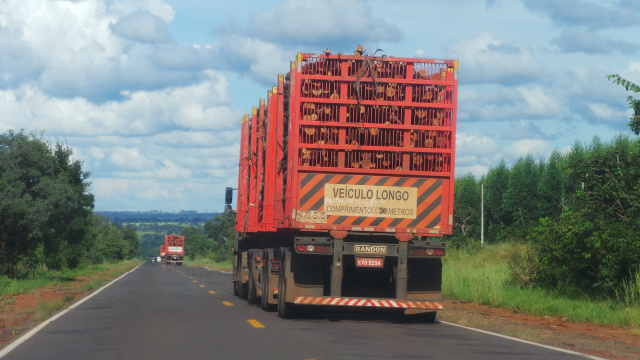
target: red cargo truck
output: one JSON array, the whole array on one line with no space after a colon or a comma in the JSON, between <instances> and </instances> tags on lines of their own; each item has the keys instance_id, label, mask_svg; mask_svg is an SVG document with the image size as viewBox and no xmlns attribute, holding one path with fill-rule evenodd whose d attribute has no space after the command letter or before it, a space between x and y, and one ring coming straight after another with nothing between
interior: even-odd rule
<instances>
[{"instance_id":1,"label":"red cargo truck","mask_svg":"<svg viewBox=\"0 0 640 360\"><path fill-rule=\"evenodd\" d=\"M164 259L166 264L174 263L177 265L182 265L184 256L184 236L176 235L166 235L165 238L164 250L165 254Z\"/></svg>"},{"instance_id":2,"label":"red cargo truck","mask_svg":"<svg viewBox=\"0 0 640 360\"><path fill-rule=\"evenodd\" d=\"M370 307L387 308L400 317L419 313L428 321L435 321L436 311L441 309L441 268L446 246L441 237L452 233L457 84L457 60L444 60L327 54L299 53L288 74L279 76L278 83L242 122L233 278L235 294L266 309L276 306L280 317L292 317L302 306Z\"/></svg>"}]
</instances>

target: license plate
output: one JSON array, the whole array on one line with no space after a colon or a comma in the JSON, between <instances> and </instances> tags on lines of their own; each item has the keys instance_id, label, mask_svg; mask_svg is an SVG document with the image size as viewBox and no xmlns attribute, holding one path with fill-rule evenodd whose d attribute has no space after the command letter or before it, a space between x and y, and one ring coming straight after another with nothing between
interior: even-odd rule
<instances>
[{"instance_id":1,"label":"license plate","mask_svg":"<svg viewBox=\"0 0 640 360\"><path fill-rule=\"evenodd\" d=\"M383 258L358 257L356 259L356 266L359 267L367 267L382 268L383 266Z\"/></svg>"}]
</instances>

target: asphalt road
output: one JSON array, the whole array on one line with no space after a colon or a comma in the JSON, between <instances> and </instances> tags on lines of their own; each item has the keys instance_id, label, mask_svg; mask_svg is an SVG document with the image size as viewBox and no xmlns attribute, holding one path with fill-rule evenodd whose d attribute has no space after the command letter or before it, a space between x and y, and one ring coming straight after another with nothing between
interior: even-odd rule
<instances>
[{"instance_id":1,"label":"asphalt road","mask_svg":"<svg viewBox=\"0 0 640 360\"><path fill-rule=\"evenodd\" d=\"M376 314L322 314L318 317L290 320L279 319L276 312L266 312L233 296L230 275L201 268L168 266L146 263L47 325L6 355L2 360L25 359L190 359L276 359L280 360L331 359L561 359L585 359L583 357L437 322L433 324L400 324L391 322L387 316Z\"/></svg>"}]
</instances>

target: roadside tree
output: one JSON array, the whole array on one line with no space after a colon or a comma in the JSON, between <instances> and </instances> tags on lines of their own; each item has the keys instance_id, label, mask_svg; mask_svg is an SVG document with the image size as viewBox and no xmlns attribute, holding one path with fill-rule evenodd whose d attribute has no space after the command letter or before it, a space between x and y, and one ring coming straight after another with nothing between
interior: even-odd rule
<instances>
[{"instance_id":1,"label":"roadside tree","mask_svg":"<svg viewBox=\"0 0 640 360\"><path fill-rule=\"evenodd\" d=\"M43 264L50 268L59 268L77 265L82 252L80 247L84 237L84 220L93 208L93 196L88 192L89 184L87 180L90 174L82 170L80 161L71 159L72 151L65 145L57 143L53 146L41 137L20 132L9 131L0 135L0 260L0 271L12 277L32 274L41 269Z\"/></svg>"}]
</instances>

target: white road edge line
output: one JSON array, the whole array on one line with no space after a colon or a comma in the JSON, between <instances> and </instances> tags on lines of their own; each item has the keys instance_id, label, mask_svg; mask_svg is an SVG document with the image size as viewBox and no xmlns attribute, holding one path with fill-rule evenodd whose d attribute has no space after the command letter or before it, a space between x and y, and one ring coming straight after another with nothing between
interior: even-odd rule
<instances>
[{"instance_id":1,"label":"white road edge line","mask_svg":"<svg viewBox=\"0 0 640 360\"><path fill-rule=\"evenodd\" d=\"M574 355L576 355L595 360L607 360L607 359L566 349L551 346L538 343L506 335L501 334L479 329L457 324L444 321L438 320L440 323L453 326L464 328L470 330L495 336L504 338L523 343L554 350Z\"/></svg>"},{"instance_id":2,"label":"white road edge line","mask_svg":"<svg viewBox=\"0 0 640 360\"><path fill-rule=\"evenodd\" d=\"M44 321L39 325L17 339L5 348L0 351L0 358L5 356L17 347L41 330L47 325L68 312L99 293L106 288L122 278L135 270L143 264L141 264L105 285L95 291L52 317Z\"/></svg>"}]
</instances>

